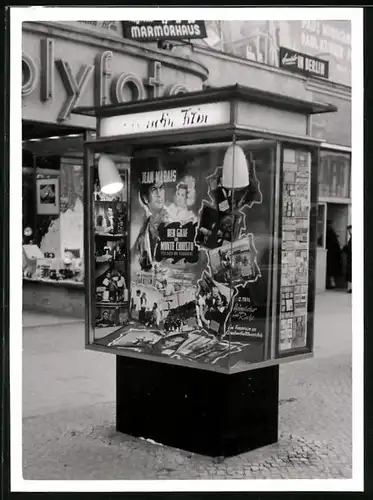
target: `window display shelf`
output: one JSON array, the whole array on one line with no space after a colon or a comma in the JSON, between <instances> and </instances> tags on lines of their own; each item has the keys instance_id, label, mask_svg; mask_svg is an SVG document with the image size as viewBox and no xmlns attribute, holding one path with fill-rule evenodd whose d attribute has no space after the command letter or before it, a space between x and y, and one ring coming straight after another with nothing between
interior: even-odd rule
<instances>
[{"instance_id":1,"label":"window display shelf","mask_svg":"<svg viewBox=\"0 0 373 500\"><path fill-rule=\"evenodd\" d=\"M122 233L117 233L115 234L111 233L99 232L95 232L95 236L98 237L109 239L118 239L122 238L126 236L126 234Z\"/></svg>"},{"instance_id":2,"label":"window display shelf","mask_svg":"<svg viewBox=\"0 0 373 500\"><path fill-rule=\"evenodd\" d=\"M34 283L38 284L38 283L51 285L58 286L65 286L75 288L79 288L84 289L84 282L80 281L70 280L62 280L40 279L23 277L23 281Z\"/></svg>"}]
</instances>

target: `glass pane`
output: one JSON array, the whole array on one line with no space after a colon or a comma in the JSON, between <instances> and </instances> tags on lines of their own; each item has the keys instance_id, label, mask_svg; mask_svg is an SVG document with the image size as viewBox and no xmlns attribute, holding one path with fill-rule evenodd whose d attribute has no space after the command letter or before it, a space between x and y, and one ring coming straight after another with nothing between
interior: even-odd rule
<instances>
[{"instance_id":1,"label":"glass pane","mask_svg":"<svg viewBox=\"0 0 373 500\"><path fill-rule=\"evenodd\" d=\"M239 144L241 155L241 178L230 177L224 169L225 155L230 143L210 144L138 151L131 160L127 197L116 201L102 199L97 185L94 202L96 267L95 282L95 342L118 353L205 366L211 369L244 369L247 365L268 359L271 327L271 290L272 276L275 151L275 144L246 141ZM115 216L130 223L112 231ZM119 255L125 255L123 262L113 255L117 245L122 245ZM124 282L119 298L118 283L123 277ZM117 283L113 285L113 274Z\"/></svg>"}]
</instances>

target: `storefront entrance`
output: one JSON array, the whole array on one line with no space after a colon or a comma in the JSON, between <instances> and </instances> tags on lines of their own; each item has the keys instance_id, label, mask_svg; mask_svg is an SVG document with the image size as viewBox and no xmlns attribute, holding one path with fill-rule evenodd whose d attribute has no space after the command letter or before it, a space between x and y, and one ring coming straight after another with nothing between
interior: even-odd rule
<instances>
[{"instance_id":1,"label":"storefront entrance","mask_svg":"<svg viewBox=\"0 0 373 500\"><path fill-rule=\"evenodd\" d=\"M346 274L346 256L343 249L348 240L348 234L347 227L350 222L350 204L346 203L336 203L330 202L319 202L318 207L317 243L318 247L317 260L317 290L320 291L330 287L330 281L328 277L331 273L331 267L334 268L335 258L328 254L328 240L326 236L328 222L336 235L340 250L340 263L338 276L335 278L336 284L336 289L345 288L346 284L345 276Z\"/></svg>"},{"instance_id":2,"label":"storefront entrance","mask_svg":"<svg viewBox=\"0 0 373 500\"><path fill-rule=\"evenodd\" d=\"M345 279L346 275L346 255L343 249L347 242L348 238L347 226L349 222L349 205L345 203L346 204L334 203L327 203L327 219L330 223L336 234L338 239L341 251L341 276L336 281L337 288L345 288L347 284Z\"/></svg>"},{"instance_id":3,"label":"storefront entrance","mask_svg":"<svg viewBox=\"0 0 373 500\"><path fill-rule=\"evenodd\" d=\"M348 214L348 204L332 203L327 203L327 220L331 221L331 224L335 231L339 240L341 247L343 247L347 242L348 234L347 236Z\"/></svg>"}]
</instances>

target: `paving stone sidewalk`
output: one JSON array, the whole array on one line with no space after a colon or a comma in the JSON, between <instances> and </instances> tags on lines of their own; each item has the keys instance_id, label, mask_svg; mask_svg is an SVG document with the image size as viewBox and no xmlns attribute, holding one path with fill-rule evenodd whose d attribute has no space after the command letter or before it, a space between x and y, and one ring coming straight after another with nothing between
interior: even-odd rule
<instances>
[{"instance_id":1,"label":"paving stone sidewalk","mask_svg":"<svg viewBox=\"0 0 373 500\"><path fill-rule=\"evenodd\" d=\"M95 480L128 479L301 479L350 478L352 474L351 349L351 298L342 294L329 292L318 298L316 318L315 358L280 366L279 440L276 444L224 460L209 458L117 433L115 429L115 412L114 393L115 387L114 358L107 354L84 352L81 348L80 325L60 325L58 336L48 327L24 329L24 408L23 431L23 462L25 479Z\"/></svg>"}]
</instances>

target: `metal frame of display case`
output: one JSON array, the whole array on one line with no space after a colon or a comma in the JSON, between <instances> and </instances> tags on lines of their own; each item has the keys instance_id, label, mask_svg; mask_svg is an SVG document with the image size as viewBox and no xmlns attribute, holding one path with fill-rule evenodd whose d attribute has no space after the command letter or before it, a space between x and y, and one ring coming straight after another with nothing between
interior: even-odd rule
<instances>
[{"instance_id":1,"label":"metal frame of display case","mask_svg":"<svg viewBox=\"0 0 373 500\"><path fill-rule=\"evenodd\" d=\"M142 436L172 446L211 456L230 456L276 442L278 438L279 364L312 356L315 294L317 198L318 181L317 170L321 141L310 136L310 118L312 114L333 112L337 110L334 106L297 99L238 85L110 106L74 109L75 113L97 117L97 136L95 140L87 140L84 145L84 154L86 290L86 348L109 352L116 355L117 411L117 430L135 436ZM92 315L93 271L92 250L93 246L92 207L92 167L96 153L117 154L131 154L139 149L238 141L259 139L275 142L275 166L273 184L274 202L271 206L272 248L270 280L266 300L272 300L270 332L265 345L271 359L226 369L153 356L125 352L92 343ZM279 296L282 276L280 266L284 245L278 246L282 237L280 220L283 208L280 203L283 191L284 151L287 147L294 153L295 183L302 168L301 161L306 161L311 184L307 184L308 194L308 243L307 247L308 283L306 310L308 315L306 347L292 351L279 352ZM208 106L213 116L220 103L224 103L225 114L218 108L216 124L173 129L174 123L165 131L147 130L155 127L154 121L143 123L140 118L154 116L154 112L167 111L174 114L185 106ZM118 127L111 128L105 120L114 118L114 123L131 127L134 132L118 134ZM296 158L296 151L301 149L307 160Z\"/></svg>"}]
</instances>

